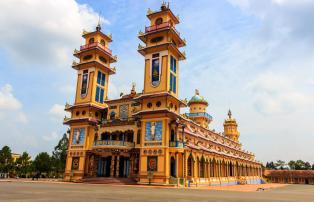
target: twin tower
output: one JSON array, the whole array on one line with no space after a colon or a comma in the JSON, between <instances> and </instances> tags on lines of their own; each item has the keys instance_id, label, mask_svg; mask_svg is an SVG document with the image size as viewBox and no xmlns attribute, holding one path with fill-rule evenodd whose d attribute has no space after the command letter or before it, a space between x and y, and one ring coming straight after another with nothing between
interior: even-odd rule
<instances>
[{"instance_id":1,"label":"twin tower","mask_svg":"<svg viewBox=\"0 0 314 202\"><path fill-rule=\"evenodd\" d=\"M163 96L170 97L170 104L165 106L180 114L180 107L185 107L186 103L178 100L179 61L186 59L185 53L178 50L186 45L186 40L181 38L180 34L175 27L179 22L179 18L173 14L169 7L163 4L159 12L153 12L149 10L147 16L150 21L150 26L145 27L145 32L140 32L138 37L146 46L138 45L138 52L144 56L145 60L145 69L143 98L153 94L156 96ZM112 41L112 37L101 32L101 27L99 23L94 32L82 32L85 39L85 45L81 46L79 51L75 50L74 55L81 61L78 63L74 61L72 67L78 71L77 90L75 98L75 104L88 104L95 107L90 109L91 113L108 107L105 102L108 98L108 86L109 76L116 73L116 69L111 67L111 63L117 62L117 56L113 56L109 46ZM185 114L191 119L195 121L203 127L208 129L208 125L213 118L205 111L209 103L196 90L195 94L187 104L190 108L190 113ZM225 135L237 141L239 134L237 130L237 125L235 120L231 118L230 110L228 114L229 118L224 122ZM149 103L144 101L144 105L149 109ZM105 116L105 114L101 114L98 118Z\"/></svg>"},{"instance_id":2,"label":"twin tower","mask_svg":"<svg viewBox=\"0 0 314 202\"><path fill-rule=\"evenodd\" d=\"M120 109L108 103L124 102L123 97L114 101L108 99L108 83L110 75L115 74L116 70L110 65L118 60L113 54L109 46L112 41L111 35L104 34L101 30L101 25L97 26L94 32L82 32L86 43L73 53L78 58L79 62L73 62L72 66L78 73L74 105L66 105L65 110L71 113L71 118L65 118L64 123L71 127L70 143L66 169L66 177L71 177L70 171L75 170L73 177L78 179L85 175L96 172L94 162L98 162L98 170L105 160L93 159L99 152L94 144L100 139L100 131L105 129L99 127L103 120L109 120L114 119L116 114L120 115L121 121L125 117L134 117L139 120L136 126L137 134L135 148L139 148L141 157L137 166L136 160L132 161L131 168L138 166L140 176L147 171L146 166L154 165L158 161L158 170L166 176L169 175L168 163L169 159L169 142L178 141L185 142L184 136L179 138L178 120L191 120L206 129L212 118L206 111L208 103L197 91L189 102L178 99L180 61L186 59L185 53L179 50L187 44L175 27L179 22L179 18L173 14L167 5L163 4L160 10L155 12L149 10L147 14L150 24L144 32L140 32L138 36L144 45L138 45L138 51L145 59L144 76L144 90L140 93L131 94L133 102L129 105L119 105ZM238 142L237 122L231 116L231 111L229 117L224 124L224 135L233 141ZM112 174L119 171L119 157L112 157L108 165L112 161L110 169ZM190 112L184 115L180 115L180 108L190 106ZM148 151L157 152L159 158L146 157ZM182 171L177 169L183 175L187 168L184 167ZM161 148L158 150L148 150L144 148ZM120 126L121 131L127 126ZM115 136L111 140L115 140Z\"/></svg>"}]
</instances>

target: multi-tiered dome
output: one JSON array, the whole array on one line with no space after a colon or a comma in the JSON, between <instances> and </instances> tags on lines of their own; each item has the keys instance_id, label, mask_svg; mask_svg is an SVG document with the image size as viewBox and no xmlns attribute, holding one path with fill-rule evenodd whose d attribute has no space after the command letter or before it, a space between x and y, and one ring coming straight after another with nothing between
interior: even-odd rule
<instances>
[{"instance_id":1,"label":"multi-tiered dome","mask_svg":"<svg viewBox=\"0 0 314 202\"><path fill-rule=\"evenodd\" d=\"M198 90L195 90L195 94L190 100L188 103L189 109L190 107L189 113L186 114L188 117L200 125L205 128L208 128L208 124L212 121L212 117L206 112L206 109L208 105L208 103L203 96L200 95Z\"/></svg>"},{"instance_id":2,"label":"multi-tiered dome","mask_svg":"<svg viewBox=\"0 0 314 202\"><path fill-rule=\"evenodd\" d=\"M192 97L188 103L188 106L195 104L206 104L204 105L208 106L208 103L203 96L199 95L199 92L196 88L195 93L196 94Z\"/></svg>"}]
</instances>

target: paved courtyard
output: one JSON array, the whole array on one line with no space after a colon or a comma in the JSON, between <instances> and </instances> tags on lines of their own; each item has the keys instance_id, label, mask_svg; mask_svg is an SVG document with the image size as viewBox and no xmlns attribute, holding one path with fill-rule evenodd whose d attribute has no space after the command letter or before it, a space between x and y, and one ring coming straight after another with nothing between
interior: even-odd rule
<instances>
[{"instance_id":1,"label":"paved courtyard","mask_svg":"<svg viewBox=\"0 0 314 202\"><path fill-rule=\"evenodd\" d=\"M164 201L190 201L194 202L205 201L213 201L217 202L222 201L227 201L232 202L237 201L241 202L250 201L289 201L293 202L300 201L304 202L309 201L314 201L314 186L308 185L290 185L282 187L270 189L266 189L265 191L251 191L244 192L220 190L194 189L185 189L153 187L128 186L110 185L77 184L65 183L39 182L16 182L0 182L0 201L30 201L34 202L39 201L86 201L90 202L95 201Z\"/></svg>"}]
</instances>

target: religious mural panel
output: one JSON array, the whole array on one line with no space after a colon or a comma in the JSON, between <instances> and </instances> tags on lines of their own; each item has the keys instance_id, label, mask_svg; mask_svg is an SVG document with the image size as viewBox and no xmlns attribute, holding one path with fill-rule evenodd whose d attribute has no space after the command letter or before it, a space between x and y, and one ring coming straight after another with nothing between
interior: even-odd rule
<instances>
[{"instance_id":1,"label":"religious mural panel","mask_svg":"<svg viewBox=\"0 0 314 202\"><path fill-rule=\"evenodd\" d=\"M158 163L157 165L158 161L156 160L158 160L157 156L148 156L147 159L147 171L157 171L157 167Z\"/></svg>"},{"instance_id":2,"label":"religious mural panel","mask_svg":"<svg viewBox=\"0 0 314 202\"><path fill-rule=\"evenodd\" d=\"M152 84L155 87L159 85L160 81L160 65L159 54L157 53L158 54L153 54L152 59L151 78Z\"/></svg>"},{"instance_id":3,"label":"religious mural panel","mask_svg":"<svg viewBox=\"0 0 314 202\"><path fill-rule=\"evenodd\" d=\"M84 144L85 132L85 128L75 128L72 136L72 145L79 144Z\"/></svg>"},{"instance_id":4,"label":"religious mural panel","mask_svg":"<svg viewBox=\"0 0 314 202\"><path fill-rule=\"evenodd\" d=\"M162 141L162 121L157 121L159 122L147 122L146 125L145 130L146 128L145 135L145 140L148 141Z\"/></svg>"},{"instance_id":5,"label":"religious mural panel","mask_svg":"<svg viewBox=\"0 0 314 202\"><path fill-rule=\"evenodd\" d=\"M72 162L72 170L78 170L79 168L79 159L81 158L77 157L73 157Z\"/></svg>"},{"instance_id":6,"label":"religious mural panel","mask_svg":"<svg viewBox=\"0 0 314 202\"><path fill-rule=\"evenodd\" d=\"M81 96L82 98L86 96L87 95L88 77L88 70L84 70L82 78L81 91Z\"/></svg>"}]
</instances>

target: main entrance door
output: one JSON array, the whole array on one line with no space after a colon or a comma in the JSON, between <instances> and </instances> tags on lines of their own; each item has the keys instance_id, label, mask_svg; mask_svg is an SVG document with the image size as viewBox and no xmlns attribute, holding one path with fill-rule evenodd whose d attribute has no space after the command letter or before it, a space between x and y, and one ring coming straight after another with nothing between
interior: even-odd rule
<instances>
[{"instance_id":1,"label":"main entrance door","mask_svg":"<svg viewBox=\"0 0 314 202\"><path fill-rule=\"evenodd\" d=\"M98 162L98 169L97 176L102 177L108 177L110 176L111 162L112 157L111 156L104 158L100 158Z\"/></svg>"},{"instance_id":2,"label":"main entrance door","mask_svg":"<svg viewBox=\"0 0 314 202\"><path fill-rule=\"evenodd\" d=\"M128 177L129 175L129 173L130 161L128 157L120 156L119 163L119 177Z\"/></svg>"}]
</instances>

